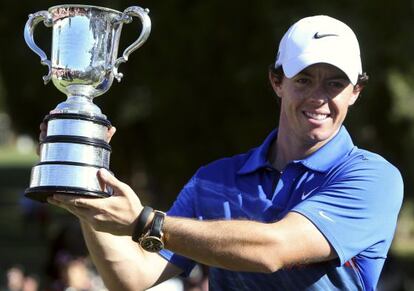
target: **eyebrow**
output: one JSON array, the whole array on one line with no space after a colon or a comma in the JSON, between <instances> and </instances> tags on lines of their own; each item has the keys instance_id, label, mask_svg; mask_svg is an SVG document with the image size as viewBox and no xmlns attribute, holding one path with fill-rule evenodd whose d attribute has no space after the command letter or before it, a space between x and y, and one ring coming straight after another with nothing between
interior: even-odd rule
<instances>
[{"instance_id":1,"label":"eyebrow","mask_svg":"<svg viewBox=\"0 0 414 291\"><path fill-rule=\"evenodd\" d=\"M346 75L345 73L341 72L339 73L334 75L328 78L331 79L338 79L349 80L349 79ZM311 75L308 71L307 73L307 69L304 70L298 73L298 75L303 75L308 77L312 77L312 73Z\"/></svg>"}]
</instances>

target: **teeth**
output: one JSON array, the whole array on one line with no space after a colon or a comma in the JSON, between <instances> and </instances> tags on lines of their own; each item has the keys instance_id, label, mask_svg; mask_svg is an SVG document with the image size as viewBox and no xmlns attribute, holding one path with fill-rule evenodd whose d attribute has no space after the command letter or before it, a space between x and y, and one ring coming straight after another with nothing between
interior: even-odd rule
<instances>
[{"instance_id":1,"label":"teeth","mask_svg":"<svg viewBox=\"0 0 414 291\"><path fill-rule=\"evenodd\" d=\"M319 120L323 120L327 118L328 116L328 114L321 114L308 112L304 112L306 116L311 118L314 119Z\"/></svg>"}]
</instances>

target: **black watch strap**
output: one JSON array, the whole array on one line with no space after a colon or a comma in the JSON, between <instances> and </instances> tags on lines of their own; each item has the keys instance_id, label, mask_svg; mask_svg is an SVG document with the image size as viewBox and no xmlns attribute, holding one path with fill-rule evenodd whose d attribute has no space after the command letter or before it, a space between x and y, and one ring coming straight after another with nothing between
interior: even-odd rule
<instances>
[{"instance_id":1,"label":"black watch strap","mask_svg":"<svg viewBox=\"0 0 414 291\"><path fill-rule=\"evenodd\" d=\"M136 222L132 236L132 240L136 242L139 242L139 238L141 237L143 233L149 217L152 212L153 212L153 208L149 207L150 206L145 206L139 215Z\"/></svg>"},{"instance_id":2,"label":"black watch strap","mask_svg":"<svg viewBox=\"0 0 414 291\"><path fill-rule=\"evenodd\" d=\"M154 216L149 234L148 236L152 236L157 237L161 239L162 237L162 229L165 217L165 213L160 211L155 210L154 212Z\"/></svg>"}]
</instances>

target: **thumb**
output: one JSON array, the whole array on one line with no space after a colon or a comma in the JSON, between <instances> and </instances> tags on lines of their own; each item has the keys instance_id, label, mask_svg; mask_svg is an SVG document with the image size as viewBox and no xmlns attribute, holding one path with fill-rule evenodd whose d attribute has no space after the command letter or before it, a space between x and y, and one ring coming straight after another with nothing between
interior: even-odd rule
<instances>
[{"instance_id":1,"label":"thumb","mask_svg":"<svg viewBox=\"0 0 414 291\"><path fill-rule=\"evenodd\" d=\"M105 189L105 186L109 186L113 189L115 193L125 195L126 189L128 186L119 180L107 170L103 168L100 168L98 172L98 176L101 186L102 189Z\"/></svg>"}]
</instances>

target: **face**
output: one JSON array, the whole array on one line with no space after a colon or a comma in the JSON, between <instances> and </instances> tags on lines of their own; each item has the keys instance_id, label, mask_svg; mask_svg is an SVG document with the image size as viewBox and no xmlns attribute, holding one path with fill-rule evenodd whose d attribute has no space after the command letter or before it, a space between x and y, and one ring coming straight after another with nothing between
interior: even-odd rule
<instances>
[{"instance_id":1,"label":"face","mask_svg":"<svg viewBox=\"0 0 414 291\"><path fill-rule=\"evenodd\" d=\"M287 138L293 142L308 147L321 146L328 141L336 134L343 122L348 112L348 107L354 103L358 97L361 90L357 85L355 89L345 74L339 69L331 65L319 63L308 67L290 79L284 76L282 80L277 80L273 74L270 74L270 80L276 93L281 99L281 107L279 127L279 133L285 133Z\"/></svg>"}]
</instances>

